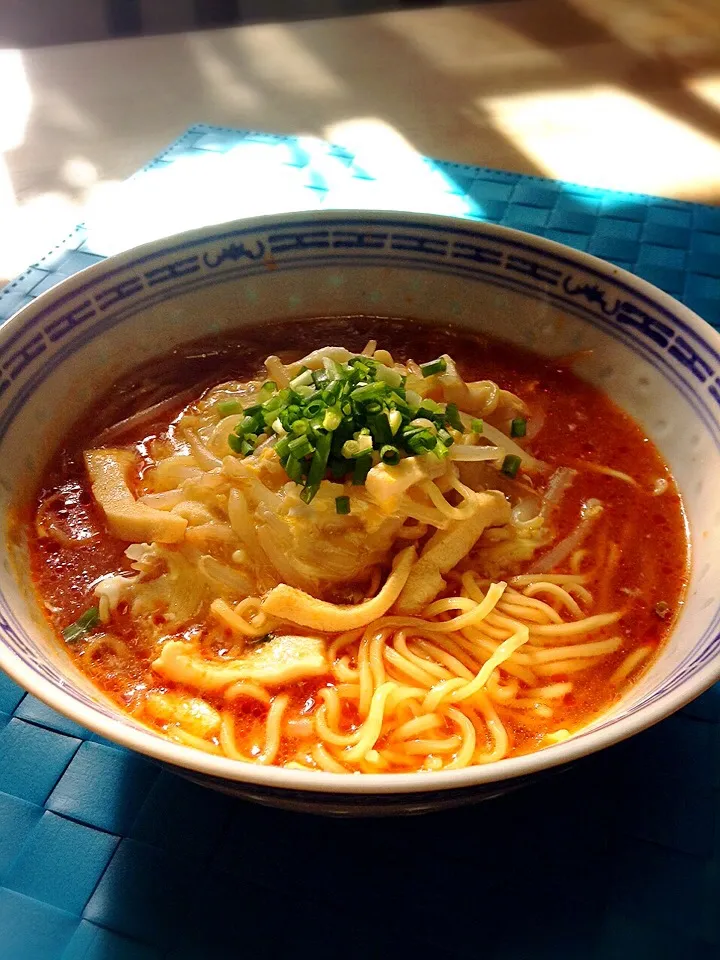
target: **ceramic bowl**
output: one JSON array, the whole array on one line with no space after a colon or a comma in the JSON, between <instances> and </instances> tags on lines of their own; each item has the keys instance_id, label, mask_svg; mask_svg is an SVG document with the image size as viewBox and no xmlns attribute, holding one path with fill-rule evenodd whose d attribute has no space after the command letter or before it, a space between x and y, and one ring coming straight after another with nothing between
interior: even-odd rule
<instances>
[{"instance_id":1,"label":"ceramic bowl","mask_svg":"<svg viewBox=\"0 0 720 960\"><path fill-rule=\"evenodd\" d=\"M276 319L324 315L406 316L453 323L490 333L547 355L592 349L577 371L604 390L640 422L669 463L683 493L693 536L693 564L687 603L669 642L648 673L607 713L567 741L530 755L450 772L355 776L266 768L221 758L172 743L121 713L80 674L46 627L28 584L27 561L21 549L12 548L0 571L0 665L13 679L55 709L105 737L168 764L191 777L237 795L293 808L334 813L382 813L418 811L495 795L640 731L686 704L719 678L720 486L714 480L720 473L720 336L703 321L658 289L607 263L549 241L501 227L429 215L330 211L272 216L209 227L148 244L95 265L50 290L0 328L0 524L3 540L9 539L9 511L34 488L50 454L71 425L118 377L183 342Z\"/></svg>"}]
</instances>

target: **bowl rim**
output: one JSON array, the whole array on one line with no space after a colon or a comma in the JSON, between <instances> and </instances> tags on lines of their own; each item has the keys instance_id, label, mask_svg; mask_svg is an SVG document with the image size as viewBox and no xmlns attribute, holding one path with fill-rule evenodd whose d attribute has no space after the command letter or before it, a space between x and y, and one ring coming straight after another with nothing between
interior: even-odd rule
<instances>
[{"instance_id":1,"label":"bowl rim","mask_svg":"<svg viewBox=\"0 0 720 960\"><path fill-rule=\"evenodd\" d=\"M219 756L175 743L149 728L133 727L119 719L124 716L108 698L104 701L117 713L117 720L76 699L35 672L4 644L0 627L0 668L15 682L62 715L113 742L164 763L226 781L297 792L338 794L362 796L437 792L483 785L532 775L577 760L637 734L682 708L720 679L720 654L668 693L662 694L654 701L596 731L580 731L584 734L531 753L449 771L423 771L411 773L343 774L267 767ZM344 218L425 222L428 227L482 231L510 241L528 244L542 253L565 258L624 283L665 310L678 315L720 355L720 332L683 304L649 282L605 260L544 237L486 221L433 213L353 208L336 208L282 212L206 225L155 239L110 256L57 283L0 325L0 345L29 317L47 308L83 282L113 265L121 269L123 264L139 257L156 255L165 248L201 241L209 232L262 229L280 221L311 220L318 223Z\"/></svg>"}]
</instances>

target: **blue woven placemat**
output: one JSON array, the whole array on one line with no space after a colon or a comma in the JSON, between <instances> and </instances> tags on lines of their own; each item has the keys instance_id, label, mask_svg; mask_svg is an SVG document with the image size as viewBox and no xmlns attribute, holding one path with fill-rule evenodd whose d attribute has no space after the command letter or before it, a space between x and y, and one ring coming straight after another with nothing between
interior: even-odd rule
<instances>
[{"instance_id":1,"label":"blue woven placemat","mask_svg":"<svg viewBox=\"0 0 720 960\"><path fill-rule=\"evenodd\" d=\"M720 957L720 687L714 688L682 712L630 741L579 763L562 776L473 808L405 820L331 821L261 808L212 793L96 736L54 713L0 673L0 960L202 960L251 956L332 958L419 957L497 960L705 960ZM310 138L294 138L195 126L119 191L113 202L0 293L0 322L53 284L119 248L205 221L286 209L356 206L447 212L525 229L604 257L656 283L720 327L720 209L613 192L418 157L359 154Z\"/></svg>"}]
</instances>

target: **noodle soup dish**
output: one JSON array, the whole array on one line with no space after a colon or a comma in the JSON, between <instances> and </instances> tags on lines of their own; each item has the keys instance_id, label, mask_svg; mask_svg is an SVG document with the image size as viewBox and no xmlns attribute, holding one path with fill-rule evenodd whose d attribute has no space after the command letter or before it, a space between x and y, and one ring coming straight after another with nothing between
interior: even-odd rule
<instances>
[{"instance_id":1,"label":"noodle soup dish","mask_svg":"<svg viewBox=\"0 0 720 960\"><path fill-rule=\"evenodd\" d=\"M455 770L545 748L569 737L622 697L659 652L684 600L688 554L683 507L669 469L637 424L571 370L576 356L545 358L475 333L394 318L309 319L248 329L241 338L198 342L118 383L70 433L49 467L28 523L32 575L39 602L76 664L123 710L178 743L241 762L344 774Z\"/></svg>"}]
</instances>

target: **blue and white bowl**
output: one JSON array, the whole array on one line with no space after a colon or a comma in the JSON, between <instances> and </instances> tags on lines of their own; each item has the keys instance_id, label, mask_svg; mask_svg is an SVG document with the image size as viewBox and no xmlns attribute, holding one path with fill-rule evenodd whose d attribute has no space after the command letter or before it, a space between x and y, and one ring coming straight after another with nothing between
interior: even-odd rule
<instances>
[{"instance_id":1,"label":"blue and white bowl","mask_svg":"<svg viewBox=\"0 0 720 960\"><path fill-rule=\"evenodd\" d=\"M78 671L50 633L30 588L27 559L21 548L11 547L0 571L0 668L45 703L95 732L177 768L189 776L238 795L299 809L363 813L423 810L501 793L540 773L622 740L679 709L720 678L720 485L715 482L720 473L720 336L697 316L653 286L605 262L547 240L497 226L417 214L329 211L280 215L214 226L154 242L99 263L47 292L0 328L0 524L3 540L11 542L13 508L34 489L52 451L76 419L120 376L182 343L268 321L322 315L391 315L454 323L493 334L541 353L560 354L592 349L577 371L607 392L643 426L671 466L685 500L693 538L693 563L687 602L672 637L646 676L611 710L568 741L533 754L451 772L351 776L261 767L221 758L170 742L119 711Z\"/></svg>"}]
</instances>

